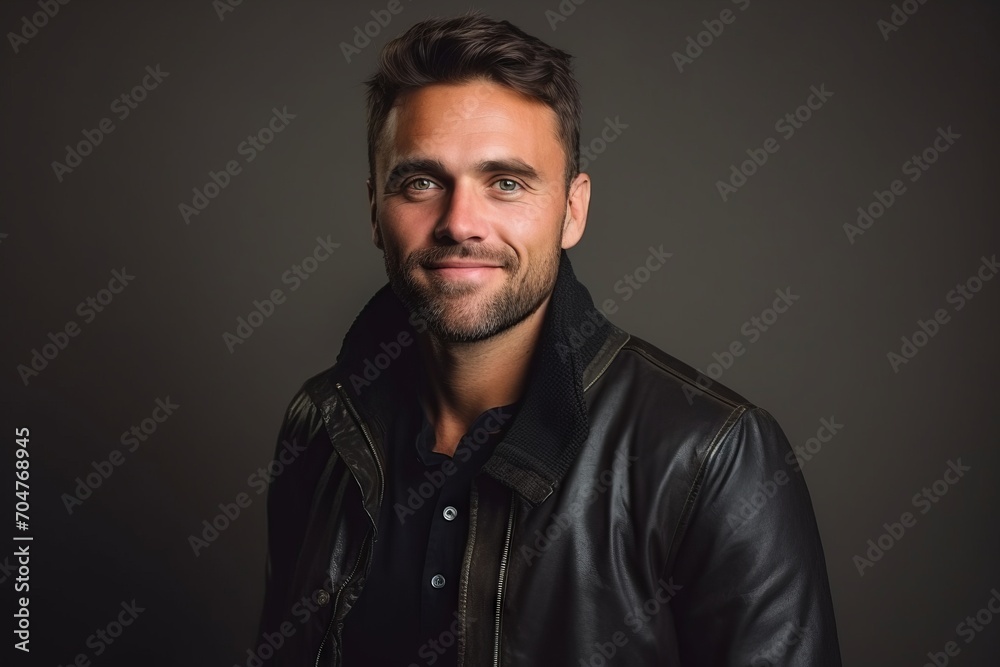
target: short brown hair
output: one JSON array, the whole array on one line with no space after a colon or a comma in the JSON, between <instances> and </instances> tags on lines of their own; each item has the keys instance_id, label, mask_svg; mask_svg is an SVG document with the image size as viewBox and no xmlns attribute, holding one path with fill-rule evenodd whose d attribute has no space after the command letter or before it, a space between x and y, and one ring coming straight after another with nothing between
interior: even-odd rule
<instances>
[{"instance_id":1,"label":"short brown hair","mask_svg":"<svg viewBox=\"0 0 1000 667\"><path fill-rule=\"evenodd\" d=\"M490 18L480 11L472 11L457 17L429 19L416 24L400 36L388 42L380 52L376 71L367 81L367 133L369 169L373 188L375 184L375 159L385 122L399 95L406 91L437 83L463 83L479 78L495 82L542 102L557 114L560 139L567 157L566 187L578 173L581 112L579 86L572 73L569 54L526 33L507 21Z\"/></svg>"}]
</instances>

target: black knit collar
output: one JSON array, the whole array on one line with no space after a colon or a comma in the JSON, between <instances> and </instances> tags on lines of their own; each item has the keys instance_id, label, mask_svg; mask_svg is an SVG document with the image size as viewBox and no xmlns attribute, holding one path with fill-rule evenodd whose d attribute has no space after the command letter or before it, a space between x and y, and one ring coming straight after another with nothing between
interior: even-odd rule
<instances>
[{"instance_id":1,"label":"black knit collar","mask_svg":"<svg viewBox=\"0 0 1000 667\"><path fill-rule=\"evenodd\" d=\"M549 495L570 466L589 434L589 421L583 393L583 371L600 350L614 327L594 305L588 289L576 279L566 250L561 251L557 281L543 322L539 345L529 370L529 379L516 416L483 470L523 495L528 501L539 502ZM341 382L352 402L383 434L388 417L398 408L402 396L415 390L414 373L420 372L415 330L423 325L409 313L387 282L365 305L347 332L333 372L335 381Z\"/></svg>"}]
</instances>

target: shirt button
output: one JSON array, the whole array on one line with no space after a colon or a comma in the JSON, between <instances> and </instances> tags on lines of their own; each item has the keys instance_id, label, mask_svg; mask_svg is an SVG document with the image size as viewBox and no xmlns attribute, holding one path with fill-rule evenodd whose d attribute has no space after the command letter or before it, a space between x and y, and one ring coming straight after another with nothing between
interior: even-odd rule
<instances>
[{"instance_id":1,"label":"shirt button","mask_svg":"<svg viewBox=\"0 0 1000 667\"><path fill-rule=\"evenodd\" d=\"M315 594L315 600L320 606L324 606L329 603L330 599L330 594L324 589L319 589Z\"/></svg>"},{"instance_id":2,"label":"shirt button","mask_svg":"<svg viewBox=\"0 0 1000 667\"><path fill-rule=\"evenodd\" d=\"M445 579L442 575L438 574L432 577L430 582L432 586L437 589L443 588L445 584Z\"/></svg>"},{"instance_id":3,"label":"shirt button","mask_svg":"<svg viewBox=\"0 0 1000 667\"><path fill-rule=\"evenodd\" d=\"M443 511L443 516L445 520L450 521L454 520L457 516L458 512L456 508L452 506L446 506Z\"/></svg>"}]
</instances>

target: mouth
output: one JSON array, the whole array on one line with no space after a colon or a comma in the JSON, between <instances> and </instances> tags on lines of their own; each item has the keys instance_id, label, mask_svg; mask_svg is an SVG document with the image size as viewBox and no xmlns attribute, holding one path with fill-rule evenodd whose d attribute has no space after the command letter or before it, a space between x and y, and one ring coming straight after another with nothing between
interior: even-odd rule
<instances>
[{"instance_id":1,"label":"mouth","mask_svg":"<svg viewBox=\"0 0 1000 667\"><path fill-rule=\"evenodd\" d=\"M450 280L483 280L492 275L494 271L501 270L501 266L484 262L450 260L429 264L426 267L432 274Z\"/></svg>"}]
</instances>

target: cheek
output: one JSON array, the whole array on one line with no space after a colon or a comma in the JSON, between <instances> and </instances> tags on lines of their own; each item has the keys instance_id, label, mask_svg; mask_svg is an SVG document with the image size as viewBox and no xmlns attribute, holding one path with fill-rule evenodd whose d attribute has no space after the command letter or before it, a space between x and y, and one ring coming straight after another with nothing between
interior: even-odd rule
<instances>
[{"instance_id":1,"label":"cheek","mask_svg":"<svg viewBox=\"0 0 1000 667\"><path fill-rule=\"evenodd\" d=\"M411 246L417 243L421 243L433 227L432 223L427 222L434 219L425 213L418 212L412 207L398 207L386 208L380 216L380 225L383 236L387 241L395 245L404 247Z\"/></svg>"},{"instance_id":2,"label":"cheek","mask_svg":"<svg viewBox=\"0 0 1000 667\"><path fill-rule=\"evenodd\" d=\"M527 209L509 214L503 218L500 227L508 237L519 245L546 248L551 245L559 242L563 220L563 209L556 210L555 207L532 207Z\"/></svg>"}]
</instances>

